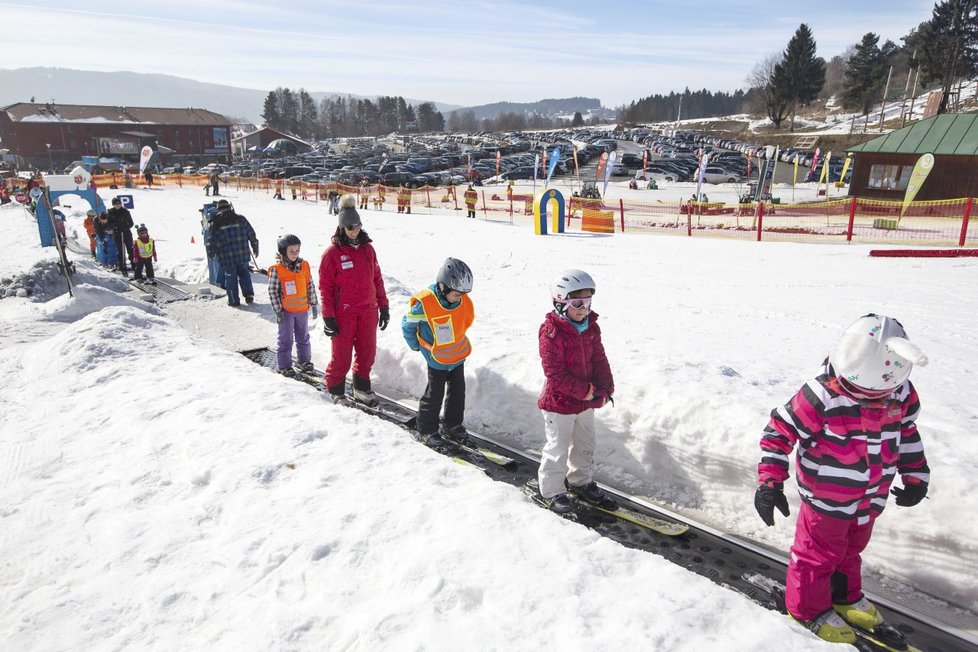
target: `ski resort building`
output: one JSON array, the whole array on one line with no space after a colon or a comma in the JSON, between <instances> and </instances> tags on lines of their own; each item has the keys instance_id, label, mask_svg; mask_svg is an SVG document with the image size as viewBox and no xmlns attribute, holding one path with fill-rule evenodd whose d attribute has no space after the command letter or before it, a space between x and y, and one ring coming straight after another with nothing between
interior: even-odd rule
<instances>
[{"instance_id":1,"label":"ski resort building","mask_svg":"<svg viewBox=\"0 0 978 652\"><path fill-rule=\"evenodd\" d=\"M148 145L161 154L164 161L201 163L228 160L230 156L231 120L215 112L196 108L129 107L22 102L0 108L0 141L3 147L22 157L33 167L61 169L85 155L136 163L142 146Z\"/></svg>"},{"instance_id":2,"label":"ski resort building","mask_svg":"<svg viewBox=\"0 0 978 652\"><path fill-rule=\"evenodd\" d=\"M902 202L914 166L922 155L929 153L935 156L934 166L916 196L916 201L935 201L978 196L978 114L941 114L847 149L855 158L849 193L854 197Z\"/></svg>"}]
</instances>

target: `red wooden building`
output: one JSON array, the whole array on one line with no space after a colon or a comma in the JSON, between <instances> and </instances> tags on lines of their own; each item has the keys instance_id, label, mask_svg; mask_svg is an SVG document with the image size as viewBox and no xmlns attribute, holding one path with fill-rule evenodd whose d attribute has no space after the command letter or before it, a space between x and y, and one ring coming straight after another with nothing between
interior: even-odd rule
<instances>
[{"instance_id":1,"label":"red wooden building","mask_svg":"<svg viewBox=\"0 0 978 652\"><path fill-rule=\"evenodd\" d=\"M75 105L23 102L0 108L0 141L3 147L22 157L33 167L60 169L83 156L99 156L137 163L142 146L148 145L161 153L163 160L201 164L205 162L230 160L231 121L224 116L204 109Z\"/></svg>"}]
</instances>

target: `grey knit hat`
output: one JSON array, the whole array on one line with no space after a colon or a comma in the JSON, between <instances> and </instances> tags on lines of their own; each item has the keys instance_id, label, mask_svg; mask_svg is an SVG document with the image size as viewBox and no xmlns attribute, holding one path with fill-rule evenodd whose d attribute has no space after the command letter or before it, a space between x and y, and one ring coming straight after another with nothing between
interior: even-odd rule
<instances>
[{"instance_id":1,"label":"grey knit hat","mask_svg":"<svg viewBox=\"0 0 978 652\"><path fill-rule=\"evenodd\" d=\"M341 227L350 227L362 224L359 214L356 209L357 199L353 194L346 194L340 198L339 202L338 225Z\"/></svg>"}]
</instances>

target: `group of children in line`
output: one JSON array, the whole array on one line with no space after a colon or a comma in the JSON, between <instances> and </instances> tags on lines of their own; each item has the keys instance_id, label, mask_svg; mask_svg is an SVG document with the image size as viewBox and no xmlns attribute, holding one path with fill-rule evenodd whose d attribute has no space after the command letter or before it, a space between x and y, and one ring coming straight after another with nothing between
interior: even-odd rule
<instances>
[{"instance_id":1,"label":"group of children in line","mask_svg":"<svg viewBox=\"0 0 978 652\"><path fill-rule=\"evenodd\" d=\"M134 241L129 230L134 225L128 210L122 207L121 200L117 197L112 199L112 210L99 213L92 209L88 210L83 224L89 239L91 256L113 271L117 270L128 276L125 263L127 256L133 268L133 278L137 281L145 281L151 285L157 285L153 263L159 259L155 241L150 237L148 229L144 223L136 227L137 236Z\"/></svg>"},{"instance_id":2,"label":"group of children in line","mask_svg":"<svg viewBox=\"0 0 978 652\"><path fill-rule=\"evenodd\" d=\"M801 505L786 580L786 605L790 615L827 641L850 643L856 639L853 627L871 630L884 620L861 589L861 555L890 492L899 506L915 506L926 496L930 473L915 424L920 402L908 377L912 367L928 361L896 319L870 313L849 327L823 365L820 376L805 384L785 406L773 410L762 435L755 508L765 525L774 525L774 510L790 515L782 484L788 477L789 457L797 445L797 479ZM618 504L594 482L595 411L614 401L615 384L592 303L597 284L587 271L572 268L559 273L550 284L552 307L538 330L538 346L545 379L537 404L542 413L546 438L538 473L539 492L555 512L573 511L575 499L614 511ZM428 383L420 402L416 429L421 440L435 447L472 441L464 426L465 390L464 363L473 348L466 333L474 320L472 269L460 260L451 257L444 262L431 285L410 297L401 332L410 349L421 352L428 366ZM325 333L332 340L332 358L325 374L328 391L338 401L345 401L345 379L355 347L354 398L367 403L377 402L368 381L376 347L376 328L385 329L390 317L380 269L356 211L354 196L342 198L337 230L319 268ZM308 263L299 258L299 238L289 234L279 240L279 260L269 275L269 294L279 322L279 366L289 374L293 336L298 341L298 361L304 371L312 371L307 315L316 317L318 300ZM902 487L890 487L897 474L901 475Z\"/></svg>"}]
</instances>

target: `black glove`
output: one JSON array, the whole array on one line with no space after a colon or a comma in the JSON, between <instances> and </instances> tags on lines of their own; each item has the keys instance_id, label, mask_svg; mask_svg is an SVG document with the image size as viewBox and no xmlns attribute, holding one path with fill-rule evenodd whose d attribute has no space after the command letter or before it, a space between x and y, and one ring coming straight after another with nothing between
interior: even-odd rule
<instances>
[{"instance_id":1,"label":"black glove","mask_svg":"<svg viewBox=\"0 0 978 652\"><path fill-rule=\"evenodd\" d=\"M903 487L895 487L891 488L891 492L895 497L895 501L898 506L905 507L911 507L917 505L925 498L928 491L928 483L919 483L915 484L905 483Z\"/></svg>"},{"instance_id":2,"label":"black glove","mask_svg":"<svg viewBox=\"0 0 978 652\"><path fill-rule=\"evenodd\" d=\"M379 309L379 328L381 331L385 330L389 323L390 317L389 307L386 306Z\"/></svg>"},{"instance_id":3,"label":"black glove","mask_svg":"<svg viewBox=\"0 0 978 652\"><path fill-rule=\"evenodd\" d=\"M339 330L334 317L323 317L323 328L325 335L331 338L338 334Z\"/></svg>"},{"instance_id":4,"label":"black glove","mask_svg":"<svg viewBox=\"0 0 978 652\"><path fill-rule=\"evenodd\" d=\"M774 525L774 508L777 507L784 517L790 516L790 512L786 497L783 491L783 483L761 484L756 490L754 499L755 509L766 525L770 527Z\"/></svg>"}]
</instances>

